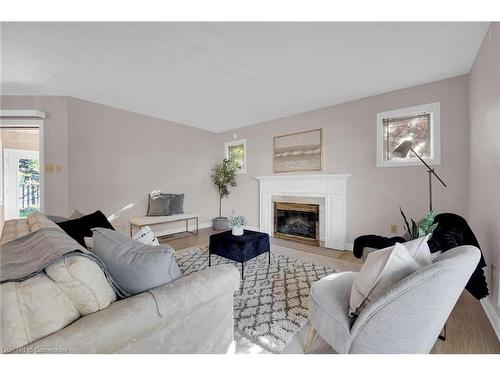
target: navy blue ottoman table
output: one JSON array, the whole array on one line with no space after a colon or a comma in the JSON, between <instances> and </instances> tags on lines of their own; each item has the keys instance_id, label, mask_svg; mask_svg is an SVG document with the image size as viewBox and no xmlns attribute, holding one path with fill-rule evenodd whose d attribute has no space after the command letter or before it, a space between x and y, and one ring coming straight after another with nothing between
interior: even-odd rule
<instances>
[{"instance_id":1,"label":"navy blue ottoman table","mask_svg":"<svg viewBox=\"0 0 500 375\"><path fill-rule=\"evenodd\" d=\"M242 267L241 277L244 278L244 263L249 260L267 252L269 253L269 264L271 260L269 234L247 230L244 230L244 234L240 236L233 236L231 230L223 232L211 235L209 239L209 268L211 265L211 255L213 254L241 263Z\"/></svg>"}]
</instances>

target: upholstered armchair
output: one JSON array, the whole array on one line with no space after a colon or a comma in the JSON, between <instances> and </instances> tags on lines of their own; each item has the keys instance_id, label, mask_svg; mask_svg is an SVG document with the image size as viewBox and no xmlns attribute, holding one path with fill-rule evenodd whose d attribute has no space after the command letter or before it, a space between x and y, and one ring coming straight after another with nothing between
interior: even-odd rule
<instances>
[{"instance_id":1,"label":"upholstered armchair","mask_svg":"<svg viewBox=\"0 0 500 375\"><path fill-rule=\"evenodd\" d=\"M480 259L480 250L473 246L459 246L446 252L435 258L432 264L420 269L397 283L376 301L366 307L356 319L348 317L351 288L356 275L355 271L333 274L318 281L311 288L310 320L312 327L304 351L308 350L317 333L338 353L429 353L453 308Z\"/></svg>"}]
</instances>

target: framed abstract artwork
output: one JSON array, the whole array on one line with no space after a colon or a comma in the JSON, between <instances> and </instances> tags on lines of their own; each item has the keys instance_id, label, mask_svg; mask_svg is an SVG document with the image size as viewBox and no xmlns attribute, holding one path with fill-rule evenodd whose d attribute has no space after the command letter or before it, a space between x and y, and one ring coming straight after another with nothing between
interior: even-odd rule
<instances>
[{"instance_id":1,"label":"framed abstract artwork","mask_svg":"<svg viewBox=\"0 0 500 375\"><path fill-rule=\"evenodd\" d=\"M322 171L322 129L315 130L307 131L274 137L274 150L273 154L274 162L274 173L287 172L310 171Z\"/></svg>"}]
</instances>

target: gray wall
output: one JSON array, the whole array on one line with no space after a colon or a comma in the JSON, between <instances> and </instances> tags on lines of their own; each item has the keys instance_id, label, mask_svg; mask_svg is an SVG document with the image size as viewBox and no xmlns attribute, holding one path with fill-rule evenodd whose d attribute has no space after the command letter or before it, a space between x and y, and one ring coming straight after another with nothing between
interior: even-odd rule
<instances>
[{"instance_id":1,"label":"gray wall","mask_svg":"<svg viewBox=\"0 0 500 375\"><path fill-rule=\"evenodd\" d=\"M410 217L419 218L428 210L427 172L424 167L400 167L376 168L376 115L380 112L439 101L441 108L442 163L435 168L449 186L446 190L434 182L434 205L438 212L453 212L466 216L468 208L469 118L468 75L454 78L392 92L275 120L220 134L218 150L220 158L224 153L224 143L233 139L233 135L247 140L248 174L238 176L239 185L231 196L224 204L225 214L237 213L247 216L251 226L258 226L258 185L255 176L273 174L272 161L273 137L304 130L324 128L325 173L351 173L347 190L347 241L351 242L359 235L372 233L390 235L390 224L397 224L400 234L402 231L399 204Z\"/></svg>"},{"instance_id":2,"label":"gray wall","mask_svg":"<svg viewBox=\"0 0 500 375\"><path fill-rule=\"evenodd\" d=\"M500 274L498 270L500 258L500 138L500 23L496 22L491 24L489 31L486 35L470 74L470 223L477 236L488 265L487 274L492 301L500 317L499 284ZM492 274L491 264L496 264L496 271Z\"/></svg>"},{"instance_id":3,"label":"gray wall","mask_svg":"<svg viewBox=\"0 0 500 375\"><path fill-rule=\"evenodd\" d=\"M68 104L69 192L69 207L89 212L98 208L105 209L108 215L115 213L114 226L126 231L129 216L144 216L147 209L147 194L152 191L185 193L185 211L199 212L201 223L209 221L217 214L217 196L209 177L210 170L216 161L215 148L215 140L212 133L191 127L69 97ZM177 227L182 227L183 223L177 223Z\"/></svg>"},{"instance_id":4,"label":"gray wall","mask_svg":"<svg viewBox=\"0 0 500 375\"><path fill-rule=\"evenodd\" d=\"M46 213L68 216L75 208L85 213L100 209L108 216L113 215L113 226L122 231L128 231L128 219L132 216L143 216L147 211L147 193L158 189L164 192L185 192L185 211L198 211L201 223L209 221L217 212L217 196L209 177L210 171L216 160L216 140L213 133L103 105L69 97L45 97L1 96L1 109L40 109L48 115L44 124L45 134L45 163L60 164L63 172L46 174ZM171 225L157 228L161 230L168 229ZM184 223L176 223L177 228Z\"/></svg>"}]
</instances>

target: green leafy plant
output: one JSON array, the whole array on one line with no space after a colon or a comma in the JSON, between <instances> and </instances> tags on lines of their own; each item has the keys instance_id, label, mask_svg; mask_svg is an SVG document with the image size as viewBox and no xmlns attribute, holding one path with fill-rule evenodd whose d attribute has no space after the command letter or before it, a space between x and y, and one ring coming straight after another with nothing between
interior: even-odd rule
<instances>
[{"instance_id":1,"label":"green leafy plant","mask_svg":"<svg viewBox=\"0 0 500 375\"><path fill-rule=\"evenodd\" d=\"M248 221L247 220L244 216L231 216L228 221L231 227L242 227L246 225L247 225Z\"/></svg>"},{"instance_id":2,"label":"green leafy plant","mask_svg":"<svg viewBox=\"0 0 500 375\"><path fill-rule=\"evenodd\" d=\"M438 225L438 223L434 223L435 217L435 212L432 210L426 214L426 216L421 220L420 220L418 224L410 217L411 225L410 226L406 217L400 206L400 211L404 221L404 225L406 230L409 234L412 239L415 239L426 235L433 232Z\"/></svg>"},{"instance_id":3,"label":"green leafy plant","mask_svg":"<svg viewBox=\"0 0 500 375\"><path fill-rule=\"evenodd\" d=\"M236 173L238 169L237 163L232 159L224 159L221 163L217 163L212 170L211 178L217 189L219 197L219 217L222 217L221 211L222 203L222 199L230 195L230 191L229 188L237 186L236 179Z\"/></svg>"}]
</instances>

